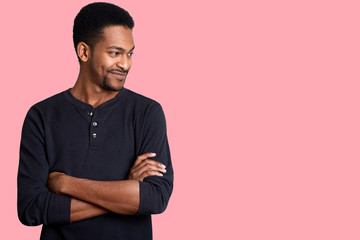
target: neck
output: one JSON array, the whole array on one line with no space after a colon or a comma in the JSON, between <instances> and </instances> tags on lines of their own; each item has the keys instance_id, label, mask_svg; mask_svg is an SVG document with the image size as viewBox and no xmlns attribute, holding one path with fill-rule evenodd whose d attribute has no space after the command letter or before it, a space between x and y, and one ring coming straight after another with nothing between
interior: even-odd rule
<instances>
[{"instance_id":1,"label":"neck","mask_svg":"<svg viewBox=\"0 0 360 240\"><path fill-rule=\"evenodd\" d=\"M89 76L83 72L82 72L80 67L80 72L76 82L74 86L70 91L73 96L79 100L88 104L94 107L95 108L104 103L110 100L116 96L119 92L104 89L93 81L90 80L92 76Z\"/></svg>"}]
</instances>

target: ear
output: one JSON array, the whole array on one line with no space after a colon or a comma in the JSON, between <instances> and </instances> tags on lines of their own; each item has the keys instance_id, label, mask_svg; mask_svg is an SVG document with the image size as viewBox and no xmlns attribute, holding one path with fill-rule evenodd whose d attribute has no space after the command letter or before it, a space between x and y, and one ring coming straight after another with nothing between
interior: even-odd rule
<instances>
[{"instance_id":1,"label":"ear","mask_svg":"<svg viewBox=\"0 0 360 240\"><path fill-rule=\"evenodd\" d=\"M87 62L89 60L90 56L90 48L87 44L83 42L79 42L77 46L77 54L81 61L83 62Z\"/></svg>"}]
</instances>

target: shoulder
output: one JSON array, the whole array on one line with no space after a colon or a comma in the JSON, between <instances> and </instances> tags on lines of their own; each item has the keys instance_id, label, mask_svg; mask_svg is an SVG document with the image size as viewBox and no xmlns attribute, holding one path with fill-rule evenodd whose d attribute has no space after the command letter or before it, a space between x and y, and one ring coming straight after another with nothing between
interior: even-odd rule
<instances>
[{"instance_id":1,"label":"shoulder","mask_svg":"<svg viewBox=\"0 0 360 240\"><path fill-rule=\"evenodd\" d=\"M33 106L30 108L38 111L42 111L52 109L57 106L64 104L64 93L67 91L64 91L59 93L45 99L33 105Z\"/></svg>"},{"instance_id":2,"label":"shoulder","mask_svg":"<svg viewBox=\"0 0 360 240\"><path fill-rule=\"evenodd\" d=\"M157 101L134 92L128 89L126 89L126 105L131 107L133 111L134 117L140 121L144 122L161 121L165 121L165 118L163 109L161 105Z\"/></svg>"},{"instance_id":3,"label":"shoulder","mask_svg":"<svg viewBox=\"0 0 360 240\"><path fill-rule=\"evenodd\" d=\"M24 127L29 126L43 126L47 120L47 115L51 114L51 112L58 111L56 106L63 105L64 100L62 96L64 92L61 92L37 103L32 106L28 111L25 118L24 123Z\"/></svg>"},{"instance_id":4,"label":"shoulder","mask_svg":"<svg viewBox=\"0 0 360 240\"><path fill-rule=\"evenodd\" d=\"M59 93L45 99L33 105L29 110L27 115L36 116L37 116L42 119L48 117L46 116L52 115L57 112L62 112L62 108L64 108L66 101L66 100L64 96L65 91Z\"/></svg>"},{"instance_id":5,"label":"shoulder","mask_svg":"<svg viewBox=\"0 0 360 240\"><path fill-rule=\"evenodd\" d=\"M144 104L159 104L156 101L150 98L140 94L128 89L126 89L126 96L133 101Z\"/></svg>"},{"instance_id":6,"label":"shoulder","mask_svg":"<svg viewBox=\"0 0 360 240\"><path fill-rule=\"evenodd\" d=\"M148 97L142 95L131 90L127 89L126 90L126 98L128 102L129 103L133 105L134 107L142 109L157 108L161 108L161 105L155 100Z\"/></svg>"}]
</instances>

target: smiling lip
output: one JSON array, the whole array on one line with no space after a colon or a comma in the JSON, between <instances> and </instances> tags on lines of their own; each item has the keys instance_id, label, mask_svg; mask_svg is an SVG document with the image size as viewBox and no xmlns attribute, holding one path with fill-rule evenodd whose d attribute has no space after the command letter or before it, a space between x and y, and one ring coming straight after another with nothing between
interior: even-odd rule
<instances>
[{"instance_id":1,"label":"smiling lip","mask_svg":"<svg viewBox=\"0 0 360 240\"><path fill-rule=\"evenodd\" d=\"M117 72L113 71L114 72L109 72L118 78L121 78L122 79L126 77L126 73L121 72Z\"/></svg>"}]
</instances>

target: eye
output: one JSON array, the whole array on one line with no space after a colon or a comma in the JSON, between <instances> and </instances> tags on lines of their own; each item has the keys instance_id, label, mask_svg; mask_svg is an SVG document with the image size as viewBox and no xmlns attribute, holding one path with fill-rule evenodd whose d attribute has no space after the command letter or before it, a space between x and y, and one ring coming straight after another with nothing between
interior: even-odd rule
<instances>
[{"instance_id":1,"label":"eye","mask_svg":"<svg viewBox=\"0 0 360 240\"><path fill-rule=\"evenodd\" d=\"M126 55L130 56L134 56L132 55L135 53L131 52Z\"/></svg>"},{"instance_id":2,"label":"eye","mask_svg":"<svg viewBox=\"0 0 360 240\"><path fill-rule=\"evenodd\" d=\"M109 52L111 56L118 56L119 54L119 52Z\"/></svg>"}]
</instances>

